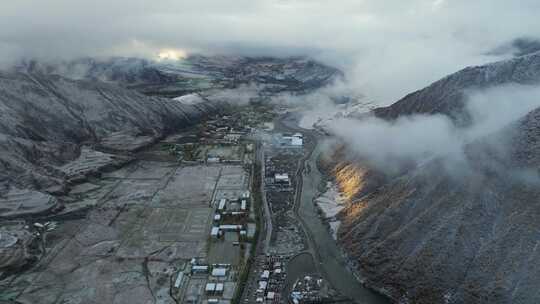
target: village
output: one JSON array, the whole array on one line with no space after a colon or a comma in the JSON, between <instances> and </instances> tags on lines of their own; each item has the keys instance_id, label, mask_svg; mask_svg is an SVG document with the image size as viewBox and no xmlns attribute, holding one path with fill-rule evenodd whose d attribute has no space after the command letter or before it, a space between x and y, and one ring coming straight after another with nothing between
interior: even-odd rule
<instances>
[{"instance_id":1,"label":"village","mask_svg":"<svg viewBox=\"0 0 540 304\"><path fill-rule=\"evenodd\" d=\"M305 138L300 132L283 132L274 129L275 112L254 107L245 107L240 110L209 118L201 124L165 138L152 147L139 151L131 161L91 178L78 182L64 199L75 202L53 215L36 215L27 222L19 223L14 232L4 231L0 249L14 257L22 251L16 240L32 243L33 253L43 269L65 269L54 281L60 288L39 291L40 296L86 298L88 288L99 290L102 274L96 264L84 262L96 258L113 272L107 275L117 281L120 289L133 288L131 295L136 298L154 297L164 303L204 304L209 303L314 303L321 296L314 289L302 290L300 282L306 274L288 273L288 262L306 249L305 234L294 216L299 163L305 151ZM47 280L47 271L38 270L17 277L19 289L7 294L8 298ZM143 276L128 277L122 269L138 261L146 265ZM119 158L104 153L88 158L92 162ZM139 282L147 282L148 288L139 288ZM91 282L84 280L89 275L97 279ZM46 253L53 258L40 260ZM76 271L69 269L77 262ZM87 286L83 290L71 286ZM103 298L116 296L104 293Z\"/></svg>"}]
</instances>

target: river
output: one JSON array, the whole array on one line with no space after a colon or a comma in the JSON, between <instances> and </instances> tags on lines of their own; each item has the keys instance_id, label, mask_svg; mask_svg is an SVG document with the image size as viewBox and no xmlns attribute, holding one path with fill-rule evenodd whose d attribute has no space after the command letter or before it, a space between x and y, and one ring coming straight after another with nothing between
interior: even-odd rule
<instances>
[{"instance_id":1,"label":"river","mask_svg":"<svg viewBox=\"0 0 540 304\"><path fill-rule=\"evenodd\" d=\"M289 115L281 120L282 126L292 131L299 131L309 138L306 145L308 152L312 149L312 153L308 154L309 156L304 163L304 168L311 168L311 170L303 170L302 177L302 187L301 192L297 198L297 214L302 225L308 236L308 243L310 247L310 251L314 257L316 267L337 291L360 304L386 304L391 302L388 299L364 287L356 278L347 266L346 260L342 255L340 249L330 233L327 227L320 217L313 202L316 197L319 193L318 189L323 179L322 173L318 169L317 160L322 151L322 147L319 143L315 132L298 127L294 118ZM303 265L294 265L295 259L289 267L296 268L304 268ZM302 263L303 258L296 263Z\"/></svg>"}]
</instances>

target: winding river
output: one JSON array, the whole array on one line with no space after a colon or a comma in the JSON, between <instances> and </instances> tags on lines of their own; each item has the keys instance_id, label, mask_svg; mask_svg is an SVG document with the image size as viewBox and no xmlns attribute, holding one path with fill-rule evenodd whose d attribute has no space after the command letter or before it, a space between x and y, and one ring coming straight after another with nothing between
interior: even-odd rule
<instances>
[{"instance_id":1,"label":"winding river","mask_svg":"<svg viewBox=\"0 0 540 304\"><path fill-rule=\"evenodd\" d=\"M323 179L322 173L318 169L317 160L323 149L317 140L317 134L310 130L301 129L296 123L296 119L289 115L284 117L281 121L283 127L292 131L300 131L308 138L306 146L308 150L308 157L304 162L303 168L310 168L310 170L302 170L302 188L297 199L297 215L308 237L308 243L314 260L310 264L314 263L318 271L322 273L334 288L342 294L360 304L386 304L391 302L388 299L364 287L356 278L348 267L346 260L341 253L340 249L321 219L313 202L316 197L319 193L318 189ZM307 262L305 258L303 259L293 259L289 267L293 269L301 269L306 268L306 265L300 265Z\"/></svg>"}]
</instances>

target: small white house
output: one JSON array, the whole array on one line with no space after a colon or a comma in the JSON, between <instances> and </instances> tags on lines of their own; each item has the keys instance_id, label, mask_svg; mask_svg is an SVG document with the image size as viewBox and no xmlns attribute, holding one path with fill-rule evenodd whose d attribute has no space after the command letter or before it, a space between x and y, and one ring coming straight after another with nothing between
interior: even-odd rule
<instances>
[{"instance_id":1,"label":"small white house","mask_svg":"<svg viewBox=\"0 0 540 304\"><path fill-rule=\"evenodd\" d=\"M192 266L192 273L207 273L209 267L205 265L196 265Z\"/></svg>"},{"instance_id":2,"label":"small white house","mask_svg":"<svg viewBox=\"0 0 540 304\"><path fill-rule=\"evenodd\" d=\"M225 268L214 268L212 271L212 276L219 277L225 277L227 274L227 269Z\"/></svg>"},{"instance_id":3,"label":"small white house","mask_svg":"<svg viewBox=\"0 0 540 304\"><path fill-rule=\"evenodd\" d=\"M225 210L226 205L226 201L228 201L224 198L220 199L218 206L218 210L221 211Z\"/></svg>"},{"instance_id":4,"label":"small white house","mask_svg":"<svg viewBox=\"0 0 540 304\"><path fill-rule=\"evenodd\" d=\"M224 284L222 283L218 283L216 284L215 293L218 294L222 294L224 291Z\"/></svg>"},{"instance_id":5,"label":"small white house","mask_svg":"<svg viewBox=\"0 0 540 304\"><path fill-rule=\"evenodd\" d=\"M289 177L287 173L277 173L274 175L274 179L276 183L289 183Z\"/></svg>"},{"instance_id":6,"label":"small white house","mask_svg":"<svg viewBox=\"0 0 540 304\"><path fill-rule=\"evenodd\" d=\"M210 294L214 293L214 292L216 288L216 284L214 283L207 283L205 288L205 292L208 294Z\"/></svg>"},{"instance_id":7,"label":"small white house","mask_svg":"<svg viewBox=\"0 0 540 304\"><path fill-rule=\"evenodd\" d=\"M242 225L220 225L219 228L220 230L227 231L240 231L242 229Z\"/></svg>"},{"instance_id":8,"label":"small white house","mask_svg":"<svg viewBox=\"0 0 540 304\"><path fill-rule=\"evenodd\" d=\"M266 291L268 283L269 282L263 281L259 281L258 284L259 285L258 290L259 291L263 292Z\"/></svg>"},{"instance_id":9,"label":"small white house","mask_svg":"<svg viewBox=\"0 0 540 304\"><path fill-rule=\"evenodd\" d=\"M212 227L211 232L211 237L213 238L217 238L219 235L220 230L219 227Z\"/></svg>"},{"instance_id":10,"label":"small white house","mask_svg":"<svg viewBox=\"0 0 540 304\"><path fill-rule=\"evenodd\" d=\"M179 288L181 285L183 280L184 274L181 270L178 274L178 275L175 281L174 286L175 288Z\"/></svg>"},{"instance_id":11,"label":"small white house","mask_svg":"<svg viewBox=\"0 0 540 304\"><path fill-rule=\"evenodd\" d=\"M291 145L294 146L302 146L303 144L303 138L302 134L298 133L295 133L291 138Z\"/></svg>"}]
</instances>

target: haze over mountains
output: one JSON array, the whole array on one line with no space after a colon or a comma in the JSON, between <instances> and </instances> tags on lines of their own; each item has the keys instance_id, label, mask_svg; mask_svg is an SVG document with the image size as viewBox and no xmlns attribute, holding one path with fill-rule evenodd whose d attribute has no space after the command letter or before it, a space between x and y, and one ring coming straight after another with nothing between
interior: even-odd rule
<instances>
[{"instance_id":1,"label":"haze over mountains","mask_svg":"<svg viewBox=\"0 0 540 304\"><path fill-rule=\"evenodd\" d=\"M13 188L35 190L50 193L63 192L71 179L83 177L126 162L129 158L110 157L93 150L130 152L143 148L176 130L199 122L206 116L222 111L228 106L238 102L238 92L233 89L246 84L255 85L254 89L247 98L262 98L269 94L283 92L296 93L307 92L328 84L341 74L337 70L303 58L283 59L262 58L254 59L235 57L208 58L197 57L181 66L131 58L114 58L103 61L90 59L85 59L59 64L32 62L22 63L9 72L0 72L0 103L2 111L0 116L1 151L0 155L2 194ZM195 104L158 97L150 97L136 91L164 96L193 93L202 94L202 99Z\"/></svg>"},{"instance_id":2,"label":"haze over mountains","mask_svg":"<svg viewBox=\"0 0 540 304\"><path fill-rule=\"evenodd\" d=\"M322 0L278 1L250 1L244 0L217 4L210 0L196 1L180 1L167 0L152 4L123 0L113 3L103 0L91 3L77 3L67 0L61 0L54 6L38 1L10 1L3 3L0 14L1 26L0 60L6 66L23 58L44 61L68 61L83 57L105 57L109 56L155 58L157 54L171 52L177 57L188 54L260 56L282 57L306 55L342 70L350 81L350 87L379 103L387 105L407 94L462 68L508 58L514 55L512 51L488 53L521 37L539 38L538 2L534 0L522 0L519 5L502 0L459 1L431 0L341 1L339 5Z\"/></svg>"},{"instance_id":3,"label":"haze over mountains","mask_svg":"<svg viewBox=\"0 0 540 304\"><path fill-rule=\"evenodd\" d=\"M287 91L299 93L305 93L329 84L336 78L342 75L339 70L304 57L286 58L257 57L253 58L237 56L190 56L180 60L165 59L161 60L152 60L137 58L114 57L110 58L83 58L70 61L50 62L43 62L32 60L21 61L10 69L16 72L35 73L49 75L56 75L77 80L92 80L113 83L149 94L172 97L197 92L220 89L231 89L243 85L258 85L262 91L271 94Z\"/></svg>"},{"instance_id":4,"label":"haze over mountains","mask_svg":"<svg viewBox=\"0 0 540 304\"><path fill-rule=\"evenodd\" d=\"M82 181L133 162L136 154L173 133L197 125L211 116L224 117L251 103L271 107L279 116L288 110L302 116L299 131L330 142L320 163L325 167L328 181L336 183L347 201L335 218L340 223L336 239L365 284L396 303L501 303L540 304L540 84L540 5L538 1L479 0L345 1L338 4L325 1L242 1L217 3L213 1L161 1L150 8L139 1L96 1L88 3L61 0L54 5L37 0L0 3L0 227L15 220L24 221L45 214L57 214L75 200L67 193ZM31 266L36 257L29 253L31 235L22 233L18 242L4 248L5 239L0 241L0 303L4 300L1 289L13 283L8 275ZM318 168L297 170L300 178ZM22 292L8 297L16 303ZM30 289L32 297L42 291ZM303 139L307 147L314 143Z\"/></svg>"}]
</instances>

